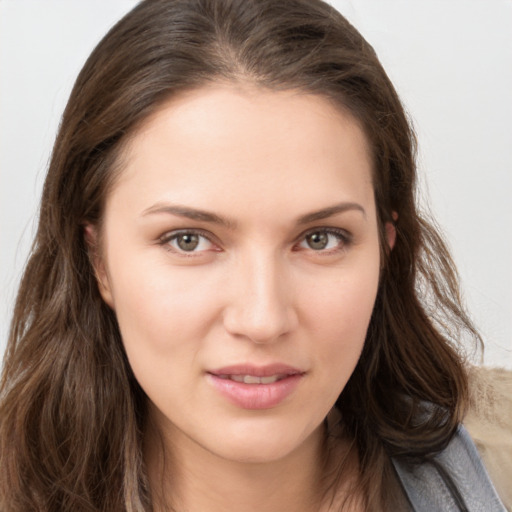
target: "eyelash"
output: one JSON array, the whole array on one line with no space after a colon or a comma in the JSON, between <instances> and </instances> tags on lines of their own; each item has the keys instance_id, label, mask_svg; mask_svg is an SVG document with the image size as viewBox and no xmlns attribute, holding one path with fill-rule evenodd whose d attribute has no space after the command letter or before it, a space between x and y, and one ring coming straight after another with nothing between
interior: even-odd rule
<instances>
[{"instance_id":1,"label":"eyelash","mask_svg":"<svg viewBox=\"0 0 512 512\"><path fill-rule=\"evenodd\" d=\"M183 229L175 231L169 232L160 237L159 242L160 245L165 246L168 251L173 252L181 256L188 257L197 257L200 253L193 251L185 251L171 246L170 244L173 240L177 240L180 236L189 235L194 235L205 239L211 244L217 245L211 240L211 235L201 230L193 229Z\"/></svg>"},{"instance_id":2,"label":"eyelash","mask_svg":"<svg viewBox=\"0 0 512 512\"><path fill-rule=\"evenodd\" d=\"M335 248L327 249L323 249L315 251L314 249L310 248L309 249L316 253L323 255L330 255L341 252L349 247L353 240L353 238L351 234L345 230L339 228L327 227L316 227L300 235L300 243L304 242L308 236L319 233L335 236L338 239L339 243Z\"/></svg>"},{"instance_id":3,"label":"eyelash","mask_svg":"<svg viewBox=\"0 0 512 512\"><path fill-rule=\"evenodd\" d=\"M309 230L301 234L297 242L294 247L306 241L307 237L317 233L321 233L335 236L339 241L340 246L326 250L322 249L318 250L308 248L315 253L326 255L340 252L348 247L352 242L353 238L350 233L342 229L330 227L318 227ZM168 251L173 252L184 257L196 257L200 255L202 251L198 252L181 250L170 245L173 240L177 240L180 236L189 235L194 235L206 239L210 244L217 245L211 239L211 234L202 230L192 229L183 229L175 231L169 232L159 238L159 245L165 246ZM220 249L214 252L220 252Z\"/></svg>"}]
</instances>

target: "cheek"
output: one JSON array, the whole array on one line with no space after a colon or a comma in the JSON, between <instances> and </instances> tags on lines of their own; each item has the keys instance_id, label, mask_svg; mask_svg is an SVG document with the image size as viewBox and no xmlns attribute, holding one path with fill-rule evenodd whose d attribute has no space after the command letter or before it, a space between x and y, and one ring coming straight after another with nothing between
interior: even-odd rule
<instances>
[{"instance_id":1,"label":"cheek","mask_svg":"<svg viewBox=\"0 0 512 512\"><path fill-rule=\"evenodd\" d=\"M190 350L203 336L216 316L216 284L212 276L205 275L200 268L186 270L173 268L161 258L149 259L143 256L139 261L132 254L131 258L118 257L111 273L115 310L124 344L129 356L134 353L139 357L145 354L156 358L165 357L175 353L183 346Z\"/></svg>"},{"instance_id":2,"label":"cheek","mask_svg":"<svg viewBox=\"0 0 512 512\"><path fill-rule=\"evenodd\" d=\"M379 274L378 263L361 267L361 271L349 272L339 271L339 275L308 289L308 294L304 293L303 308L309 318L309 322L317 324L317 328L321 329L339 337L344 333L356 336L361 333L365 333L371 316L378 288Z\"/></svg>"},{"instance_id":3,"label":"cheek","mask_svg":"<svg viewBox=\"0 0 512 512\"><path fill-rule=\"evenodd\" d=\"M373 309L377 292L379 279L379 269L378 258L374 258L370 264L361 266L360 270L346 273L340 272L339 277L326 281L322 287L314 287L307 295L304 300L304 308L307 302L307 316L308 330L312 333L311 338L315 340L315 351L318 365L325 370L325 381L332 379L338 381L338 387L343 387L350 376L358 360L364 344L368 327Z\"/></svg>"},{"instance_id":4,"label":"cheek","mask_svg":"<svg viewBox=\"0 0 512 512\"><path fill-rule=\"evenodd\" d=\"M115 308L122 339L129 362L136 379L153 402L163 410L167 410L170 402L183 411L187 410L193 402L195 394L194 382L200 371L201 350L212 324L216 322L218 305L213 280L189 268L184 272L153 260L152 265L147 262L124 264L118 264L111 277L114 284Z\"/></svg>"}]
</instances>

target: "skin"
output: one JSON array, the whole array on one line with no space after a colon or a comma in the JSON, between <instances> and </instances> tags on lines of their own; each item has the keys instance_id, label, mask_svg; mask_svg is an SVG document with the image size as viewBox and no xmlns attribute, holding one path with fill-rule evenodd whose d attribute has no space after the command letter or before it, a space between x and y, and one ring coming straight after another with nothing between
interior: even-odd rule
<instances>
[{"instance_id":1,"label":"skin","mask_svg":"<svg viewBox=\"0 0 512 512\"><path fill-rule=\"evenodd\" d=\"M173 495L173 503L184 511L245 510L319 510L323 430L324 420L350 376L360 356L377 291L380 270L379 241L367 139L356 121L324 98L296 91L276 92L217 83L173 98L148 120L132 138L124 155L124 169L107 199L96 271L102 297L115 311L130 364L137 379L149 397L151 426L147 439L146 458L154 495ZM241 362L259 366L281 362L303 371L298 386L280 403L267 409L249 410L231 403L209 383L208 371ZM184 216L183 207L210 212L223 219L223 223ZM177 237L176 231L193 229L198 238ZM91 225L86 231L92 245L99 234ZM392 246L393 231L388 230Z\"/></svg>"}]
</instances>

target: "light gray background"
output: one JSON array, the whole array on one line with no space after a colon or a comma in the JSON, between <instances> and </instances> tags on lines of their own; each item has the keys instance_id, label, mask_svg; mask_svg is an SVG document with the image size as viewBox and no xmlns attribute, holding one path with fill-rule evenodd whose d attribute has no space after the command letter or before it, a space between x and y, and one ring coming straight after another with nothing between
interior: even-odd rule
<instances>
[{"instance_id":1,"label":"light gray background","mask_svg":"<svg viewBox=\"0 0 512 512\"><path fill-rule=\"evenodd\" d=\"M485 364L512 368L512 139L512 0L332 0L332 4L345 14L374 46L409 111L419 136L422 180L422 201L435 214L449 241L460 273L468 307L486 342ZM0 0L0 354L4 348L17 284L32 239L41 187L59 119L76 75L90 52L108 28L135 4L136 0Z\"/></svg>"}]
</instances>

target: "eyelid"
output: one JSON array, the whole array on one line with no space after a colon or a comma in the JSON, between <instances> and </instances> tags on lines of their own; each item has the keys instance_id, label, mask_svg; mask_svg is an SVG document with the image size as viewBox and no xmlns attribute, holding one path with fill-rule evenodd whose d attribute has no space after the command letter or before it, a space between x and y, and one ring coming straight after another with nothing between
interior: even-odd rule
<instances>
[{"instance_id":1,"label":"eyelid","mask_svg":"<svg viewBox=\"0 0 512 512\"><path fill-rule=\"evenodd\" d=\"M158 243L163 246L166 245L170 251L180 255L188 257L197 256L208 251L192 251L188 252L177 249L168 243L181 235L190 234L199 236L207 240L211 244L217 248L216 250L220 250L219 243L217 242L212 234L204 230L195 228L180 228L178 229L168 231L158 238Z\"/></svg>"},{"instance_id":2,"label":"eyelid","mask_svg":"<svg viewBox=\"0 0 512 512\"><path fill-rule=\"evenodd\" d=\"M198 252L192 251L188 252L177 249L169 245L169 242L181 235L186 234L191 234L203 237L210 243L216 247L215 251L221 251L220 245L215 236L211 233L202 229L194 228L178 228L178 229L167 231L158 238L158 243L163 246L168 245L168 250L180 255L188 257L198 256L207 251L203 250ZM303 242L309 234L321 232L331 234L339 238L343 247L336 249L314 251L314 249L309 250L319 253L326 253L335 252L346 247L352 243L353 239L353 235L345 229L331 226L317 226L309 229L301 233L297 238L294 247Z\"/></svg>"},{"instance_id":3,"label":"eyelid","mask_svg":"<svg viewBox=\"0 0 512 512\"><path fill-rule=\"evenodd\" d=\"M335 252L345 248L350 245L353 241L353 235L345 229L341 228L325 226L320 226L311 228L301 233L297 240L297 244L302 243L306 238L309 235L320 232L330 234L337 236L342 244L342 247L339 249L330 249L324 250L314 251L314 249L310 249L311 251L319 253L326 253Z\"/></svg>"}]
</instances>

